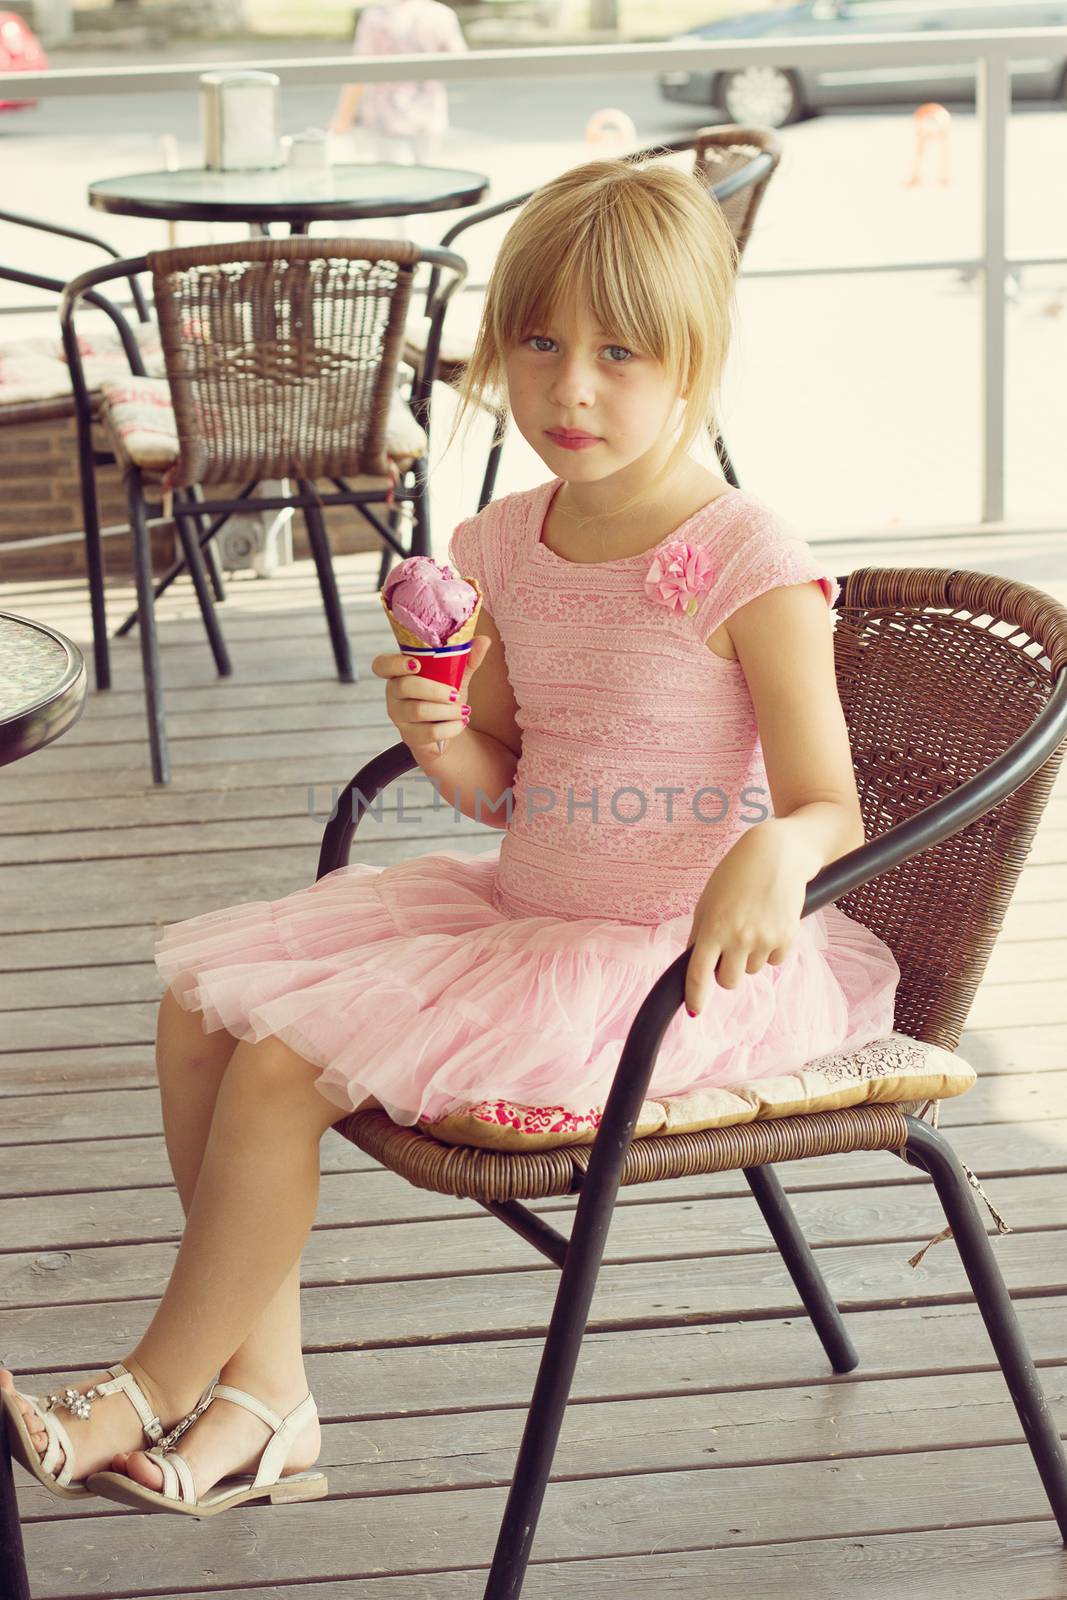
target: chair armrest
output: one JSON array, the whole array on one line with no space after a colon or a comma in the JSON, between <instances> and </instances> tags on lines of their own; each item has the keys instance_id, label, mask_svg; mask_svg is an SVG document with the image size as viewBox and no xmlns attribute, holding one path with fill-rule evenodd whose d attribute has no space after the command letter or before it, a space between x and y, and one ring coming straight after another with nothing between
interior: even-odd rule
<instances>
[{"instance_id":1,"label":"chair armrest","mask_svg":"<svg viewBox=\"0 0 1067 1600\"><path fill-rule=\"evenodd\" d=\"M61 335L73 390L76 416L80 432L87 440L92 418L92 406L74 326L74 316L79 303L84 300L104 311L116 327L133 375L146 376L141 352L129 323L118 307L98 290L97 285L125 277L132 279L140 272L147 270L147 258L142 258L120 259L114 263L92 269L73 279L62 288L59 310Z\"/></svg>"},{"instance_id":2,"label":"chair armrest","mask_svg":"<svg viewBox=\"0 0 1067 1600\"><path fill-rule=\"evenodd\" d=\"M108 243L93 234L52 223L18 213L0 210L0 222L22 227L87 244L102 251L115 260L121 259L120 252ZM139 282L132 275L128 280L132 299L140 321L144 323L151 319ZM35 283L30 286L53 288L57 280ZM62 284L58 284L57 292L61 292Z\"/></svg>"}]
</instances>

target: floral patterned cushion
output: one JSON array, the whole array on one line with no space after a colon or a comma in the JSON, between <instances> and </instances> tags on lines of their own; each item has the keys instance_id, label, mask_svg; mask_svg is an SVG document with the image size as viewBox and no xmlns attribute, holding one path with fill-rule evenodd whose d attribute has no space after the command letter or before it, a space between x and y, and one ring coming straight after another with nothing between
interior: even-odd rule
<instances>
[{"instance_id":1,"label":"floral patterned cushion","mask_svg":"<svg viewBox=\"0 0 1067 1600\"><path fill-rule=\"evenodd\" d=\"M163 470L175 461L178 454L178 439L168 383L165 379L127 377L123 382L103 382L101 418L108 428L119 460L128 460L144 470ZM428 445L426 434L400 395L396 392L387 425L386 450L391 459L401 466L405 466L426 453Z\"/></svg>"},{"instance_id":2,"label":"floral patterned cushion","mask_svg":"<svg viewBox=\"0 0 1067 1600\"><path fill-rule=\"evenodd\" d=\"M830 1053L811 1061L797 1071L734 1085L695 1089L679 1097L645 1101L638 1120L635 1137L675 1134L869 1103L919 1102L952 1097L968 1090L977 1079L973 1067L951 1052L896 1031L853 1052ZM420 1130L444 1143L526 1152L593 1143L603 1108L594 1105L576 1114L559 1107L534 1107L487 1099L433 1122L420 1121Z\"/></svg>"},{"instance_id":3,"label":"floral patterned cushion","mask_svg":"<svg viewBox=\"0 0 1067 1600\"><path fill-rule=\"evenodd\" d=\"M71 394L70 374L61 340L57 335L0 342L0 405L61 398ZM122 380L130 376L129 362L115 327L109 321L105 327L95 327L86 332L78 331L78 340L87 386L95 393L106 380ZM163 356L155 323L131 324L147 372L154 375L163 373Z\"/></svg>"}]
</instances>

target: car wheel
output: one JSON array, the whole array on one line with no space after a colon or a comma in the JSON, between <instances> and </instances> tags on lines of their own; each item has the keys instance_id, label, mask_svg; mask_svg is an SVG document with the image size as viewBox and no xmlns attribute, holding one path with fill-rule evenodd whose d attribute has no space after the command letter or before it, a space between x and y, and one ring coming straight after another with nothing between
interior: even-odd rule
<instances>
[{"instance_id":1,"label":"car wheel","mask_svg":"<svg viewBox=\"0 0 1067 1600\"><path fill-rule=\"evenodd\" d=\"M754 65L737 71L722 74L715 87L714 101L724 109L732 122L742 125L756 125L778 128L800 120L805 114L798 83L793 73L775 67Z\"/></svg>"}]
</instances>

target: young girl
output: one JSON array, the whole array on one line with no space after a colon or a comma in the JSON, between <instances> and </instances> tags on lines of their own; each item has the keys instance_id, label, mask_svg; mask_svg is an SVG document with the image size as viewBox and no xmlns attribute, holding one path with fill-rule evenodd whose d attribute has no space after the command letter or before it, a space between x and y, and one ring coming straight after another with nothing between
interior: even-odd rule
<instances>
[{"instance_id":1,"label":"young girl","mask_svg":"<svg viewBox=\"0 0 1067 1600\"><path fill-rule=\"evenodd\" d=\"M196 1511L262 1494L304 1499L323 1492L318 1424L300 1353L299 1255L317 1208L320 1137L344 1112L370 1105L446 1139L488 1143L550 1125L557 1142L593 1131L633 1017L658 975L689 946L686 1003L665 1032L650 1090L664 1095L787 1072L830 1050L857 1048L891 1031L899 969L885 944L833 906L801 920L806 884L829 862L861 845L863 831L831 647L835 578L766 506L698 465L688 448L714 415L728 344L737 253L718 207L694 178L665 167L599 160L549 182L518 214L494 268L463 399L498 396L553 476L535 489L507 496L456 527L448 556L460 574L477 579L485 600L460 695L418 676L418 662L395 652L375 657L389 717L446 802L503 830L498 849L417 854L384 869L356 862L281 900L211 911L164 931L156 961L169 986L159 1015L158 1066L166 1141L187 1223L172 1278L148 1329L102 1393L32 1402L0 1374L16 1454L56 1493L94 1492L158 1509ZM177 1452L136 1448L192 1418Z\"/></svg>"}]
</instances>

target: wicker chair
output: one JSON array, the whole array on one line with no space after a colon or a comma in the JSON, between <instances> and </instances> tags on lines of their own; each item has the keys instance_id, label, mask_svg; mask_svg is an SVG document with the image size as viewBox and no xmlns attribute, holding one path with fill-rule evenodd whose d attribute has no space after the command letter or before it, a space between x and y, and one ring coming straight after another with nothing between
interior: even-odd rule
<instances>
[{"instance_id":1,"label":"wicker chair","mask_svg":"<svg viewBox=\"0 0 1067 1600\"><path fill-rule=\"evenodd\" d=\"M782 143L772 130L727 125L703 128L689 138L661 142L627 154L625 159L636 164L693 149L695 174L705 182L721 206L741 254L745 249L768 185L781 159ZM472 351L471 341L463 333L444 327L434 376L449 385L457 381ZM448 229L441 239L441 248L448 248L468 230L520 207L535 192L531 190L472 212ZM408 324L403 360L420 372L425 366L426 343L432 317L437 278L432 273L426 291L425 322ZM503 445L506 423L497 419L478 501L479 511L492 499ZM714 444L728 482L737 487L738 481L723 438L716 434ZM388 551L384 551L379 587L388 573Z\"/></svg>"},{"instance_id":2,"label":"wicker chair","mask_svg":"<svg viewBox=\"0 0 1067 1600\"><path fill-rule=\"evenodd\" d=\"M978 572L906 569L861 569L842 579L835 639L836 669L869 843L827 866L807 887L804 916L832 902L884 939L901 967L894 1030L954 1052L1064 753L1067 719L1067 609L1027 585ZM351 1114L334 1125L343 1137L419 1187L478 1201L563 1270L485 1599L514 1600L519 1596L619 1185L742 1169L836 1373L851 1371L859 1359L771 1165L778 1161L856 1150L887 1150L931 1175L1065 1542L1067 1538L1067 1460L961 1162L935 1123L922 1120L921 1102L869 1103L675 1135L632 1136L665 1030L684 997L688 950L656 981L633 1020L595 1141L591 1145L514 1153L445 1144L374 1111ZM346 863L355 826L380 790L416 765L406 746L399 743L362 768L343 794L323 838L318 877ZM580 1195L569 1240L519 1202L574 1193Z\"/></svg>"},{"instance_id":3,"label":"wicker chair","mask_svg":"<svg viewBox=\"0 0 1067 1600\"><path fill-rule=\"evenodd\" d=\"M91 407L72 324L79 302L111 279L151 271L167 377L105 384L101 412L124 476L136 562L138 608L118 631L139 625L154 782L170 781L154 600L174 570L153 587L147 532L149 489L161 496L163 515L173 515L220 676L231 670L200 554L233 512L245 509L261 480L295 479L295 492L256 496L255 509L303 509L340 680L356 682L322 511L330 505L356 505L387 547L401 557L431 552L426 478L430 385L416 374L409 408L399 399L397 376L405 320L416 270L422 262L447 276L431 326L428 356L434 360L447 299L467 273L461 256L404 242L292 237L160 251L84 273L68 285L61 302L61 327L79 413L88 422ZM414 509L411 549L397 539L397 505L406 502ZM320 480L332 482L335 491L319 492ZM238 495L224 486L245 483ZM212 498L202 491L223 486Z\"/></svg>"},{"instance_id":4,"label":"wicker chair","mask_svg":"<svg viewBox=\"0 0 1067 1600\"><path fill-rule=\"evenodd\" d=\"M110 687L110 670L107 640L103 558L95 467L114 464L114 454L102 446L94 425L99 407L99 392L87 390L87 406L77 408L69 374L67 392L46 398L4 403L0 409L0 426L17 428L75 421L76 429L83 531L94 640L95 685L98 690ZM86 300L110 318L137 373L145 373L137 336L155 328L137 275L131 275L127 285L137 321L132 326L117 305L96 291L88 291ZM85 244L118 261L121 253L98 236L20 213L0 209L0 223ZM0 264L0 280L55 293L58 301L67 285L56 277ZM225 597L221 571L212 547L209 551L209 568L216 599ZM173 575L185 568L182 562Z\"/></svg>"}]
</instances>

